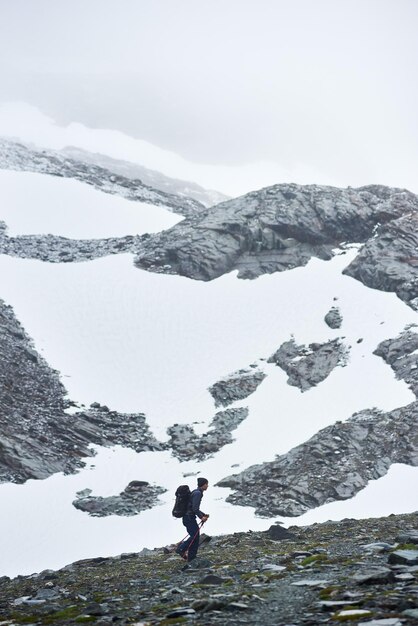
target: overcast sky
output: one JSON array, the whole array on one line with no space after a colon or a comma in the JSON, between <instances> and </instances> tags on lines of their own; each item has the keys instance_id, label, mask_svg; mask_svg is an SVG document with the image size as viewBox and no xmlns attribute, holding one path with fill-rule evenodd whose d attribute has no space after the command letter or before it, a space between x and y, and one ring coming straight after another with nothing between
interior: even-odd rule
<instances>
[{"instance_id":1,"label":"overcast sky","mask_svg":"<svg viewBox=\"0 0 418 626\"><path fill-rule=\"evenodd\" d=\"M271 161L292 172L304 167L317 173L319 183L332 179L347 185L362 180L412 187L418 171L418 87L418 1L412 0L10 0L0 0L0 101L21 100L35 105L63 125L75 120L89 126L116 129L174 152L195 163L234 165Z\"/></svg>"}]
</instances>

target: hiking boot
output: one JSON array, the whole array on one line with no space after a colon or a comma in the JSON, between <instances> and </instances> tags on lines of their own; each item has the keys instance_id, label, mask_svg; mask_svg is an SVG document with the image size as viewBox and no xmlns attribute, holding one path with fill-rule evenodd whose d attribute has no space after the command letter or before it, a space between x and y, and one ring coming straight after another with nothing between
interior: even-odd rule
<instances>
[{"instance_id":1,"label":"hiking boot","mask_svg":"<svg viewBox=\"0 0 418 626\"><path fill-rule=\"evenodd\" d=\"M185 551L181 549L179 548L181 547L177 547L175 551L175 553L179 555L182 558L187 560L187 556L185 555Z\"/></svg>"}]
</instances>

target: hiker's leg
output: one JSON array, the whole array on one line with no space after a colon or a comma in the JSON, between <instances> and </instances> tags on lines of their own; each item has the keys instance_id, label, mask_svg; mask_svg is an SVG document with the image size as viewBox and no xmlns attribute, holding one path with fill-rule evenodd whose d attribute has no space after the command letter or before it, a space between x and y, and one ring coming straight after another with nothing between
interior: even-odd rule
<instances>
[{"instance_id":1,"label":"hiker's leg","mask_svg":"<svg viewBox=\"0 0 418 626\"><path fill-rule=\"evenodd\" d=\"M196 522L196 529L194 533L193 534L193 540L190 544L190 546L188 552L188 556L187 561L191 561L196 557L199 546L200 536L200 530Z\"/></svg>"},{"instance_id":2,"label":"hiker's leg","mask_svg":"<svg viewBox=\"0 0 418 626\"><path fill-rule=\"evenodd\" d=\"M193 515L188 522L187 527L190 536L188 542L188 547L187 545L188 550L187 559L189 561L193 560L196 556L199 545L199 537L200 539L199 527L197 523L196 519Z\"/></svg>"},{"instance_id":3,"label":"hiker's leg","mask_svg":"<svg viewBox=\"0 0 418 626\"><path fill-rule=\"evenodd\" d=\"M194 516L185 515L182 521L184 526L186 527L188 534L189 532L189 537L181 543L179 545L177 549L177 553L184 553L188 548L198 528L196 521Z\"/></svg>"},{"instance_id":4,"label":"hiker's leg","mask_svg":"<svg viewBox=\"0 0 418 626\"><path fill-rule=\"evenodd\" d=\"M189 537L185 543L185 551L188 550L187 560L189 561L195 558L197 550L199 543L199 529L198 525L194 516L185 516L185 525L189 534Z\"/></svg>"}]
</instances>

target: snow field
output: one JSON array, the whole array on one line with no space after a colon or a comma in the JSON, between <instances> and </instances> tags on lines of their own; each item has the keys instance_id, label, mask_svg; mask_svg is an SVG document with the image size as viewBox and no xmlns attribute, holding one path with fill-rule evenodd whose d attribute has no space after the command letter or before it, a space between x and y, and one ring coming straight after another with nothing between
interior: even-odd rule
<instances>
[{"instance_id":1,"label":"snow field","mask_svg":"<svg viewBox=\"0 0 418 626\"><path fill-rule=\"evenodd\" d=\"M157 232L172 227L183 218L174 214L166 208L142 202L134 202L117 196L104 193L76 180L35 173L0 170L0 219L8 225L7 236L50 234L76 239L96 239Z\"/></svg>"}]
</instances>

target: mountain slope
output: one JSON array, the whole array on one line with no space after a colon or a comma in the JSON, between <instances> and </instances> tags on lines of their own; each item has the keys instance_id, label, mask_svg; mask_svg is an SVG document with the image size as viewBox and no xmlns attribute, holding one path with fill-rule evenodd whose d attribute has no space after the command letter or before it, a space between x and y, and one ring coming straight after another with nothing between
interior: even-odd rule
<instances>
[{"instance_id":1,"label":"mountain slope","mask_svg":"<svg viewBox=\"0 0 418 626\"><path fill-rule=\"evenodd\" d=\"M174 552L174 546L107 558L101 557L86 559L70 564L56 572L49 570L11 580L6 577L0 578L0 609L6 624L75 624L85 622L148 625L188 623L235 626L239 624L277 626L296 624L310 626L346 622L371 626L393 626L412 625L418 622L417 596L418 513L367 520L346 520L284 530L277 525L264 532L237 533L205 539L193 567L183 570L184 563Z\"/></svg>"},{"instance_id":2,"label":"mountain slope","mask_svg":"<svg viewBox=\"0 0 418 626\"><path fill-rule=\"evenodd\" d=\"M115 173L101 166L73 159L56 151L42 150L36 150L19 143L2 138L0 142L0 168L21 171L35 172L76 179L92 186L106 193L116 194L134 201L140 201L168 207L174 212L183 215L190 215L203 209L204 205L189 197L180 197L174 194L158 190L145 184L140 179L132 179Z\"/></svg>"},{"instance_id":3,"label":"mountain slope","mask_svg":"<svg viewBox=\"0 0 418 626\"><path fill-rule=\"evenodd\" d=\"M195 183L169 177L157 171L131 162L113 158L103 154L90 152L86 150L72 146L69 146L59 151L68 158L86 163L91 163L106 169L129 179L139 179L146 185L164 192L174 194L178 196L192 198L207 207L215 205L228 199L226 195L213 190L207 190Z\"/></svg>"}]
</instances>

